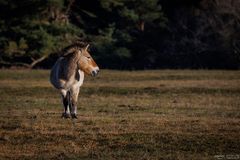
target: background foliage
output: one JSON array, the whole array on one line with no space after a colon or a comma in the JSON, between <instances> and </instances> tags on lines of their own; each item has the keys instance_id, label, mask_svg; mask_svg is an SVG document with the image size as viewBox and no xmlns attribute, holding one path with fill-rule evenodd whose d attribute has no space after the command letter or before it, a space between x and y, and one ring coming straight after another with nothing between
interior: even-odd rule
<instances>
[{"instance_id":1,"label":"background foliage","mask_svg":"<svg viewBox=\"0 0 240 160\"><path fill-rule=\"evenodd\" d=\"M37 67L48 68L52 66L57 57L60 50L79 38L88 40L92 45L91 51L101 68L130 69L169 68L207 68L236 69L240 68L240 34L239 30L240 24L240 1L232 0L197 0L193 1L189 0L109 0L24 0L20 1L14 0L0 0L0 64L5 67L10 66L23 66L31 68Z\"/></svg>"}]
</instances>

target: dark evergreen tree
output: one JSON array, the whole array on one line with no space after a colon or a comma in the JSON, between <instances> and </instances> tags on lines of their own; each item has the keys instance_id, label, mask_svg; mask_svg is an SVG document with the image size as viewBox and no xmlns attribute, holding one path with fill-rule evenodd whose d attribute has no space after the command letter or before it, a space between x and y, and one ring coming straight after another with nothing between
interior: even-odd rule
<instances>
[{"instance_id":1,"label":"dark evergreen tree","mask_svg":"<svg viewBox=\"0 0 240 160\"><path fill-rule=\"evenodd\" d=\"M104 68L129 69L160 68L229 68L233 69L240 68L240 34L239 32L240 2L235 0L180 0L97 0L21 0L0 0L0 65L5 66L20 65L32 68L39 64L44 65L49 63L48 68L52 65L59 51L73 41L81 37L92 43L92 53L99 65Z\"/></svg>"},{"instance_id":2,"label":"dark evergreen tree","mask_svg":"<svg viewBox=\"0 0 240 160\"><path fill-rule=\"evenodd\" d=\"M67 45L77 37L77 36L83 32L79 28L69 23L68 14L68 9L72 3L61 0L26 0L20 1L14 0L10 0L6 1L2 0L0 2L0 9L1 23L0 34L2 35L0 40L1 52L1 63L3 64L20 65L32 68L38 63L42 61L47 58L50 54L59 51L63 47Z\"/></svg>"}]
</instances>

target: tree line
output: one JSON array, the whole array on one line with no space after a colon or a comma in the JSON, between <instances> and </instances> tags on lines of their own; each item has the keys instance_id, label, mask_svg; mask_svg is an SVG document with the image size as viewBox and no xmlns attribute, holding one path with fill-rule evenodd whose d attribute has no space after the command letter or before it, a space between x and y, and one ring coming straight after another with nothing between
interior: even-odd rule
<instances>
[{"instance_id":1,"label":"tree line","mask_svg":"<svg viewBox=\"0 0 240 160\"><path fill-rule=\"evenodd\" d=\"M0 67L21 66L31 68L50 68L53 64L62 49L75 41L80 39L91 43L91 52L101 68L124 69L145 69L168 68L232 69L240 69L240 1L233 0L144 0L40 0L0 0Z\"/></svg>"}]
</instances>

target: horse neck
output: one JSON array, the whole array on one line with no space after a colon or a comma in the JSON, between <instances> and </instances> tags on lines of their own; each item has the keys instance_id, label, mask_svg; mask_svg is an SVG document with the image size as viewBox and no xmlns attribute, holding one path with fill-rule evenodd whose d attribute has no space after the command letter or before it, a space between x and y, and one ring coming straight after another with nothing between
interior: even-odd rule
<instances>
[{"instance_id":1,"label":"horse neck","mask_svg":"<svg viewBox=\"0 0 240 160\"><path fill-rule=\"evenodd\" d=\"M66 78L69 79L73 76L75 76L77 71L78 71L78 67L77 63L78 59L77 55L72 55L74 56L68 57L66 59L67 63L65 67L66 67L65 70Z\"/></svg>"}]
</instances>

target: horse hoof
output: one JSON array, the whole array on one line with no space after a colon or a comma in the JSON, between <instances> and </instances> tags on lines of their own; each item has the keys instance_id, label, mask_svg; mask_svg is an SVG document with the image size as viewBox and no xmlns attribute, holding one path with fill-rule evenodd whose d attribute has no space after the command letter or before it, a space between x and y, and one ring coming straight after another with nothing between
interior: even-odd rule
<instances>
[{"instance_id":1,"label":"horse hoof","mask_svg":"<svg viewBox=\"0 0 240 160\"><path fill-rule=\"evenodd\" d=\"M71 114L72 119L77 119L77 118L76 114Z\"/></svg>"},{"instance_id":2,"label":"horse hoof","mask_svg":"<svg viewBox=\"0 0 240 160\"><path fill-rule=\"evenodd\" d=\"M67 113L63 113L62 116L62 118L67 118L65 119L70 118L70 114Z\"/></svg>"}]
</instances>

